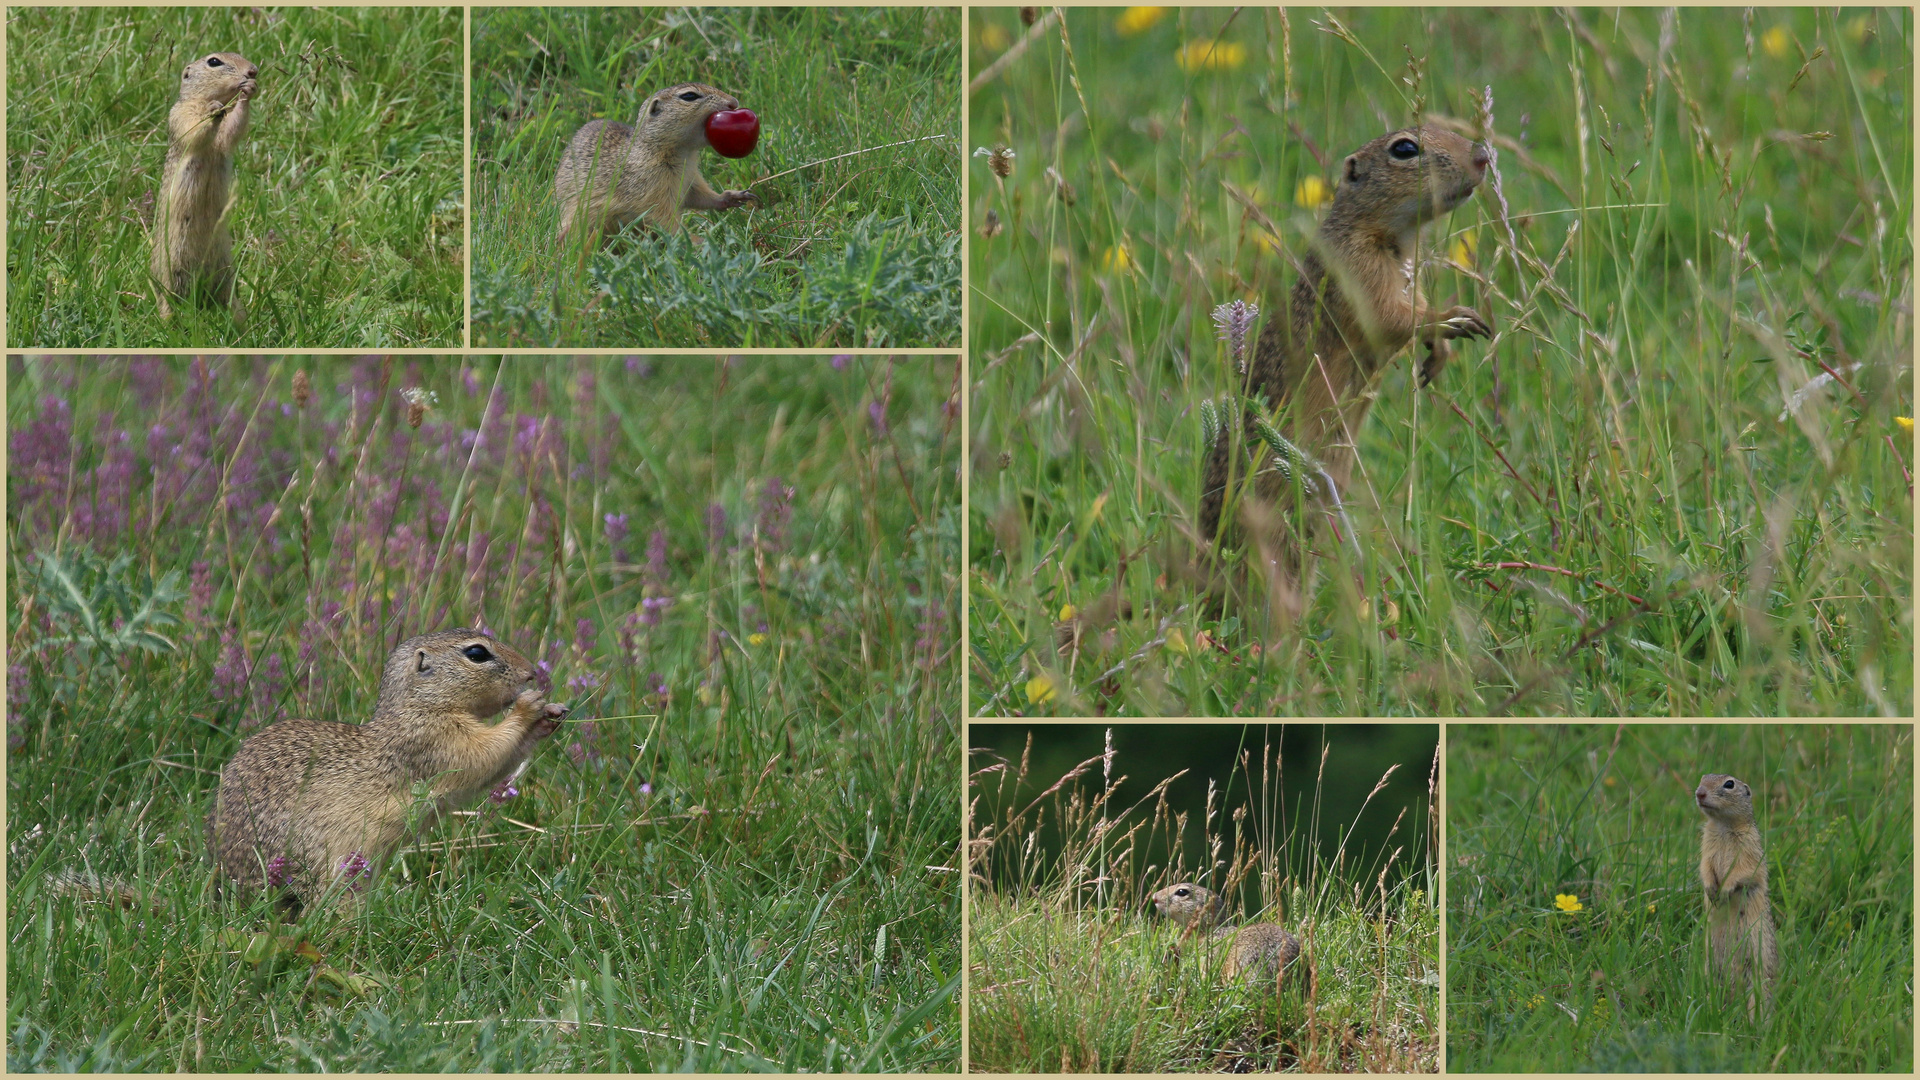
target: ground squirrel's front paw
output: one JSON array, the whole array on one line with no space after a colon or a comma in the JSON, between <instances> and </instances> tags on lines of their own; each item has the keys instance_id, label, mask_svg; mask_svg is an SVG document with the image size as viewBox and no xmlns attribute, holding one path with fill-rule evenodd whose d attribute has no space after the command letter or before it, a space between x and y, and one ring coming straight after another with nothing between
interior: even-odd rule
<instances>
[{"instance_id":1,"label":"ground squirrel's front paw","mask_svg":"<svg viewBox=\"0 0 1920 1080\"><path fill-rule=\"evenodd\" d=\"M540 718L529 728L529 736L536 741L549 735L559 727L561 719L571 710L567 704L547 702L542 708Z\"/></svg>"},{"instance_id":2,"label":"ground squirrel's front paw","mask_svg":"<svg viewBox=\"0 0 1920 1080\"><path fill-rule=\"evenodd\" d=\"M1449 339L1464 337L1492 337L1492 330L1488 321L1472 308L1463 306L1454 306L1438 316L1433 324L1438 330L1437 336Z\"/></svg>"},{"instance_id":3,"label":"ground squirrel's front paw","mask_svg":"<svg viewBox=\"0 0 1920 1080\"><path fill-rule=\"evenodd\" d=\"M530 688L521 692L516 698L512 708L512 716L518 718L526 725L525 738L529 741L536 741L545 737L557 729L561 718L567 714L569 707L565 704L545 702L542 690Z\"/></svg>"},{"instance_id":4,"label":"ground squirrel's front paw","mask_svg":"<svg viewBox=\"0 0 1920 1080\"><path fill-rule=\"evenodd\" d=\"M745 205L759 206L761 201L758 195L751 191L739 190L729 190L721 193L720 198L722 204L721 209L730 209Z\"/></svg>"}]
</instances>

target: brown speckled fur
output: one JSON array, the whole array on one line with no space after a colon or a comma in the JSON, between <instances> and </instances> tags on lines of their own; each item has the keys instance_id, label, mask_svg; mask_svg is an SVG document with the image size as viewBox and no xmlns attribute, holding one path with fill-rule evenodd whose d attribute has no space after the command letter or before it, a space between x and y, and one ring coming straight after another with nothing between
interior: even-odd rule
<instances>
[{"instance_id":1,"label":"brown speckled fur","mask_svg":"<svg viewBox=\"0 0 1920 1080\"><path fill-rule=\"evenodd\" d=\"M1344 160L1341 182L1284 310L1268 312L1241 389L1243 401L1262 395L1281 433L1321 461L1344 497L1354 458L1352 442L1372 403L1377 378L1394 355L1417 336L1432 349L1422 369L1422 384L1432 379L1448 359L1448 338L1490 335L1489 326L1471 307L1431 310L1415 284L1412 264L1419 228L1465 201L1484 177L1486 152L1461 136L1435 126L1398 130L1373 140ZM1251 407L1242 432L1224 431L1208 453L1203 474L1200 531L1205 540L1234 531L1222 517L1229 487L1272 456L1254 436ZM1241 493L1269 505L1291 505L1291 488L1278 472L1258 471L1252 486ZM1388 150L1400 139L1414 139L1422 152L1409 160L1397 160Z\"/></svg>"},{"instance_id":2,"label":"brown speckled fur","mask_svg":"<svg viewBox=\"0 0 1920 1080\"><path fill-rule=\"evenodd\" d=\"M284 860L279 883L306 901L327 889L341 873L342 862L356 853L377 869L416 828L427 825L443 810L475 802L512 775L559 722L567 707L545 702L532 664L517 650L477 630L457 629L408 639L387 660L373 717L364 725L286 718L248 738L223 770L211 824L216 858L225 876L246 887L268 884L268 868L278 856ZM501 723L486 721L508 709Z\"/></svg>"}]
</instances>

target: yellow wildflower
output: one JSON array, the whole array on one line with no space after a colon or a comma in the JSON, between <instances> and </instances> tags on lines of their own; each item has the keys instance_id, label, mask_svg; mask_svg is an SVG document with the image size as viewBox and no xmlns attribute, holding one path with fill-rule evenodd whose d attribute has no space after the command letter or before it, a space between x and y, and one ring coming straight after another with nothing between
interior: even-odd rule
<instances>
[{"instance_id":1,"label":"yellow wildflower","mask_svg":"<svg viewBox=\"0 0 1920 1080\"><path fill-rule=\"evenodd\" d=\"M1557 894L1555 898L1555 907L1565 912L1576 912L1584 909L1577 895Z\"/></svg>"},{"instance_id":2,"label":"yellow wildflower","mask_svg":"<svg viewBox=\"0 0 1920 1080\"><path fill-rule=\"evenodd\" d=\"M1077 609L1070 603L1066 603L1060 610L1058 618L1062 622L1071 621L1077 613Z\"/></svg>"},{"instance_id":3,"label":"yellow wildflower","mask_svg":"<svg viewBox=\"0 0 1920 1080\"><path fill-rule=\"evenodd\" d=\"M1166 637L1166 646L1168 650L1182 656L1190 655L1190 648L1183 632L1178 627L1168 630Z\"/></svg>"},{"instance_id":4,"label":"yellow wildflower","mask_svg":"<svg viewBox=\"0 0 1920 1080\"><path fill-rule=\"evenodd\" d=\"M1167 7L1147 7L1138 6L1126 8L1115 24L1121 34L1129 36L1146 31L1162 20L1172 10Z\"/></svg>"},{"instance_id":5,"label":"yellow wildflower","mask_svg":"<svg viewBox=\"0 0 1920 1080\"><path fill-rule=\"evenodd\" d=\"M1036 704L1044 703L1053 700L1057 695L1057 686L1052 676L1044 671L1030 679L1026 685L1025 690L1029 701Z\"/></svg>"},{"instance_id":6,"label":"yellow wildflower","mask_svg":"<svg viewBox=\"0 0 1920 1080\"><path fill-rule=\"evenodd\" d=\"M1914 432L1914 421L1912 417L1895 416L1895 421L1904 431L1910 434Z\"/></svg>"},{"instance_id":7,"label":"yellow wildflower","mask_svg":"<svg viewBox=\"0 0 1920 1080\"><path fill-rule=\"evenodd\" d=\"M988 23L981 28L979 36L980 44L987 50L991 52L1001 52L1011 44L1010 36L1004 28L996 24Z\"/></svg>"},{"instance_id":8,"label":"yellow wildflower","mask_svg":"<svg viewBox=\"0 0 1920 1080\"><path fill-rule=\"evenodd\" d=\"M1183 71L1218 70L1234 70L1244 65L1246 58L1246 47L1238 42L1208 40L1186 44L1176 54L1176 61Z\"/></svg>"},{"instance_id":9,"label":"yellow wildflower","mask_svg":"<svg viewBox=\"0 0 1920 1080\"><path fill-rule=\"evenodd\" d=\"M1295 204L1310 210L1317 209L1331 201L1334 192L1319 175L1309 175L1301 180L1296 187L1294 198Z\"/></svg>"},{"instance_id":10,"label":"yellow wildflower","mask_svg":"<svg viewBox=\"0 0 1920 1080\"><path fill-rule=\"evenodd\" d=\"M765 644L768 639L767 634L755 632L748 635L747 640L750 646L759 646Z\"/></svg>"},{"instance_id":11,"label":"yellow wildflower","mask_svg":"<svg viewBox=\"0 0 1920 1080\"><path fill-rule=\"evenodd\" d=\"M1449 249L1449 259L1456 265L1463 267L1470 267L1477 252L1478 241L1477 232L1467 231L1455 237Z\"/></svg>"},{"instance_id":12,"label":"yellow wildflower","mask_svg":"<svg viewBox=\"0 0 1920 1080\"><path fill-rule=\"evenodd\" d=\"M1133 259L1126 245L1114 245L1107 248L1102 257L1102 265L1104 269L1113 272L1125 273L1130 271L1133 265Z\"/></svg>"},{"instance_id":13,"label":"yellow wildflower","mask_svg":"<svg viewBox=\"0 0 1920 1080\"><path fill-rule=\"evenodd\" d=\"M1783 25L1775 25L1764 33L1761 40L1762 49L1770 57L1777 59L1783 58L1787 55L1790 42L1790 34Z\"/></svg>"}]
</instances>

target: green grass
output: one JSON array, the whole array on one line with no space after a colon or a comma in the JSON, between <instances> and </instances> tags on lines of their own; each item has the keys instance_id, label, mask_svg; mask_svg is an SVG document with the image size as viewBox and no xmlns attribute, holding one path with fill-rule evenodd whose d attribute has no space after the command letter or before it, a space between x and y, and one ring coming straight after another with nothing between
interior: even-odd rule
<instances>
[{"instance_id":1,"label":"green grass","mask_svg":"<svg viewBox=\"0 0 1920 1080\"><path fill-rule=\"evenodd\" d=\"M1362 9L1340 18L1265 10L1178 9L1144 29L1119 11L1076 10L971 96L973 142L1014 147L1014 172L1003 181L972 161L972 216L996 212L1005 231L972 243L971 711L977 714L1264 715L1908 715L1913 707L1911 439L1894 420L1911 414L1912 26L1908 11L1755 10L1749 31L1738 9L1594 12ZM1201 465L1201 401L1226 394L1236 378L1209 317L1214 306L1244 298L1271 312L1292 271L1316 218L1294 199L1305 178L1332 182L1343 154L1422 111L1474 126L1481 87L1492 86L1498 176L1427 236L1471 265L1427 264L1423 288L1434 303L1471 303L1496 325L1496 341L1467 343L1431 390L1415 391L1407 363L1395 362L1363 429L1348 505L1364 554L1358 565L1328 541L1301 621L1281 627L1260 583L1222 612L1209 607L1192 574ZM971 63L978 74L1026 32L1010 9L973 12ZM1218 39L1223 67L1183 70L1175 57ZM1069 605L1087 622L1076 650L1053 627ZM1279 232L1277 239L1229 190L1242 191ZM1826 365L1848 386L1812 384Z\"/></svg>"},{"instance_id":2,"label":"green grass","mask_svg":"<svg viewBox=\"0 0 1920 1080\"><path fill-rule=\"evenodd\" d=\"M957 405L953 360L763 360L308 359L12 361L9 371L8 1033L11 1069L198 1070L954 1070L959 1052ZM369 890L363 914L307 913L297 928L317 956L272 943L265 905L212 894L203 828L219 770L248 731L283 715L359 720L371 713L378 665L397 639L422 630L482 623L549 668L570 721L537 752L515 798L434 828ZM143 899L131 910L77 900L58 881L89 870L126 883ZM400 391L416 386L438 395L416 431ZM304 409L292 403L294 372L307 369L314 393Z\"/></svg>"},{"instance_id":3,"label":"green grass","mask_svg":"<svg viewBox=\"0 0 1920 1080\"><path fill-rule=\"evenodd\" d=\"M475 11L473 92L476 196L473 312L475 343L514 347L923 347L956 346L960 339L959 18L957 9L501 8ZM703 151L700 170L718 190L751 188L763 198L763 208L686 214L687 237L669 239L635 230L605 251L558 253L553 181L561 154L576 129L595 117L631 124L647 95L684 80L709 83L729 92L761 118L763 135L753 155L734 161Z\"/></svg>"},{"instance_id":4,"label":"green grass","mask_svg":"<svg viewBox=\"0 0 1920 1080\"><path fill-rule=\"evenodd\" d=\"M1161 840L1177 852L1189 817L1171 812L1163 793L1169 778L1129 806L1114 797L1120 778L1143 763L1114 760L1111 787L1076 788L1072 772L1037 795L1028 790L1027 761L994 763L976 758L970 904L969 1069L987 1072L1067 1072L1322 1071L1437 1072L1438 1055L1438 917L1431 865L1422 835L1414 835L1390 857L1364 867L1310 844L1319 831L1317 790L1311 820L1280 829L1276 787L1255 780L1256 812L1193 822L1219 860L1213 870L1148 863ZM1243 921L1277 920L1303 937L1313 988L1296 963L1277 993L1253 980L1222 984L1222 943L1189 937L1151 913L1146 897L1162 885L1185 880L1197 881L1227 896L1258 896ZM1245 771L1224 761L1218 781L1225 790L1250 782ZM1262 778L1278 768L1263 748ZM1098 755L1079 768L1084 775L1103 766Z\"/></svg>"},{"instance_id":5,"label":"green grass","mask_svg":"<svg viewBox=\"0 0 1920 1080\"><path fill-rule=\"evenodd\" d=\"M1447 737L1448 1066L1451 1072L1911 1072L1913 1067L1913 730L1911 726L1595 726L1540 728L1451 725ZM1723 994L1707 979L1698 865L1700 815L1691 796L1703 773L1732 773L1751 784L1767 857L1781 959L1772 1018L1750 1023L1744 995ZM1557 910L1555 897L1577 896L1581 911Z\"/></svg>"},{"instance_id":6,"label":"green grass","mask_svg":"<svg viewBox=\"0 0 1920 1080\"><path fill-rule=\"evenodd\" d=\"M7 139L8 191L7 343L16 347L457 347L463 343L462 14L458 8L106 8L9 8ZM247 322L238 328L226 311L177 304L171 320L160 320L148 275L151 223L167 142L166 117L187 62L215 50L240 52L261 69L250 129L236 156L235 202L228 219Z\"/></svg>"}]
</instances>

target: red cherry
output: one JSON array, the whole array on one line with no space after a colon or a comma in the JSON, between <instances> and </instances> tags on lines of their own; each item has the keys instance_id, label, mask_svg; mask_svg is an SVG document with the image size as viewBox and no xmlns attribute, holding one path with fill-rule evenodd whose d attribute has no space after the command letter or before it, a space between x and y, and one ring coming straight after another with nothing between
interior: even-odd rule
<instances>
[{"instance_id":1,"label":"red cherry","mask_svg":"<svg viewBox=\"0 0 1920 1080\"><path fill-rule=\"evenodd\" d=\"M760 132L759 120L753 111L745 109L718 112L707 119L706 130L709 143L720 155L732 158L740 158L751 154L757 144Z\"/></svg>"}]
</instances>

